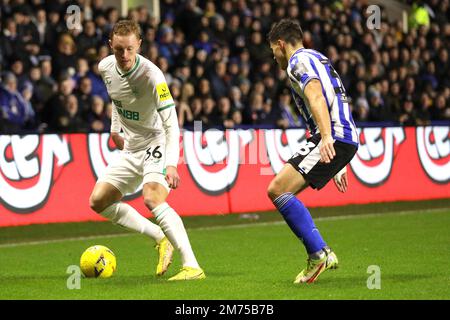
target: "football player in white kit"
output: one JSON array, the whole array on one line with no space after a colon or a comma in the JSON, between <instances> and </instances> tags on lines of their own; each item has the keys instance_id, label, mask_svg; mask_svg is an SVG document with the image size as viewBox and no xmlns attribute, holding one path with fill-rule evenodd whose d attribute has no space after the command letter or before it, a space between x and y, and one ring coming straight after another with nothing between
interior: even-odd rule
<instances>
[{"instance_id":1,"label":"football player in white kit","mask_svg":"<svg viewBox=\"0 0 450 320\"><path fill-rule=\"evenodd\" d=\"M180 251L183 266L180 272L168 280L189 280L205 278L205 273L200 267L195 257L182 221L178 214L166 202L170 189L176 189L180 182L177 167L179 156L179 130L175 105L161 70L150 61L137 53L142 41L137 23L129 20L122 20L115 25L111 33L109 42L114 54L102 59L98 67L113 103L111 130L111 136L118 149L122 150L119 159L114 163L109 165L104 175L98 179L90 198L90 207L97 213L122 226L149 236L156 241L159 257L156 274L161 275L165 273L172 260L173 246ZM122 196L133 191L143 182L143 196L146 207L152 211L159 226L146 219L128 204L121 202ZM123 129L124 139L119 133Z\"/></svg>"}]
</instances>

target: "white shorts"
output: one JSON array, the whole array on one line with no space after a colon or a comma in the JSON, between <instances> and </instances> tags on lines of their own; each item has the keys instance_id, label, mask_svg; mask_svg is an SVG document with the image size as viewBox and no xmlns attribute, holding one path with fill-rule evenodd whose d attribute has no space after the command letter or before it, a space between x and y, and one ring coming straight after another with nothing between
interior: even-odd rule
<instances>
[{"instance_id":1,"label":"white shorts","mask_svg":"<svg viewBox=\"0 0 450 320\"><path fill-rule=\"evenodd\" d=\"M121 151L118 159L108 166L104 174L99 178L97 182L106 182L111 184L119 190L124 195L135 192L139 186L143 183L155 182L163 185L166 190L170 193L170 189L165 178L165 145L160 139L150 143L146 149L134 152L126 151Z\"/></svg>"}]
</instances>

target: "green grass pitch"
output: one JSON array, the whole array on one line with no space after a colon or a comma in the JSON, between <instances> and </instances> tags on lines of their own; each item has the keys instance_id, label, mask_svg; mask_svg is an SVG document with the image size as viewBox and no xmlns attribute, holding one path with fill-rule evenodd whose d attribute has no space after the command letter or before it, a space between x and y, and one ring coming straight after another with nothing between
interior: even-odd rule
<instances>
[{"instance_id":1,"label":"green grass pitch","mask_svg":"<svg viewBox=\"0 0 450 320\"><path fill-rule=\"evenodd\" d=\"M31 226L11 228L0 228L0 299L197 299L407 299L450 299L450 217L449 200L433 205L397 205L351 206L338 209L320 209L312 210L317 225L325 239L338 255L340 266L339 270L323 272L316 283L309 285L296 285L292 283L296 275L305 265L306 255L302 246L276 213L261 213L258 220L243 219L241 215L185 218L190 238L198 259L207 274L207 280L173 283L165 281L180 269L180 259L177 253L168 273L161 278L155 277L156 255L152 241L142 235L131 233L109 223L85 223ZM115 275L108 279L81 279L81 288L72 290L67 289L67 266L78 264L81 253L89 246L96 244L106 245L117 255L118 269ZM371 275L366 271L373 264L381 269L381 289L368 289L367 282Z\"/></svg>"}]
</instances>

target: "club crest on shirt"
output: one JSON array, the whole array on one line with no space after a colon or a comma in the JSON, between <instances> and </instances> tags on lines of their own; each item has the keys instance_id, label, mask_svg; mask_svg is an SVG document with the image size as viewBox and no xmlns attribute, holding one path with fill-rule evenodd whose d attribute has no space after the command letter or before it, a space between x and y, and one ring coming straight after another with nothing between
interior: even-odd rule
<instances>
[{"instance_id":1,"label":"club crest on shirt","mask_svg":"<svg viewBox=\"0 0 450 320\"><path fill-rule=\"evenodd\" d=\"M110 86L112 81L111 82L110 78L105 78L104 83L105 81L106 86L109 87Z\"/></svg>"},{"instance_id":2,"label":"club crest on shirt","mask_svg":"<svg viewBox=\"0 0 450 320\"><path fill-rule=\"evenodd\" d=\"M296 63L294 67L293 67L291 72L294 77L301 78L303 74L307 73L307 69L303 62L299 61L301 62Z\"/></svg>"}]
</instances>

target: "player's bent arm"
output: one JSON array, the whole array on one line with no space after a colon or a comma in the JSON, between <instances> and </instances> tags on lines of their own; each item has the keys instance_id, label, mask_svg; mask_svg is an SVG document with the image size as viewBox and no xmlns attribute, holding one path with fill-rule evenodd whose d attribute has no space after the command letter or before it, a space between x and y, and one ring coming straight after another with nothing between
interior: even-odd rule
<instances>
[{"instance_id":1,"label":"player's bent arm","mask_svg":"<svg viewBox=\"0 0 450 320\"><path fill-rule=\"evenodd\" d=\"M122 150L124 149L124 138L120 136L120 133L116 132L111 132L111 137L117 148L117 149Z\"/></svg>"},{"instance_id":2,"label":"player's bent arm","mask_svg":"<svg viewBox=\"0 0 450 320\"><path fill-rule=\"evenodd\" d=\"M177 171L177 167L179 156L179 139L180 133L176 111L175 107L171 107L161 110L159 113L161 118L163 122L163 126L166 134L166 180L170 188L175 189L177 188L180 182L180 178Z\"/></svg>"},{"instance_id":3,"label":"player's bent arm","mask_svg":"<svg viewBox=\"0 0 450 320\"><path fill-rule=\"evenodd\" d=\"M112 109L111 126L111 137L116 146L119 150L123 150L124 146L124 139L120 135L121 128L120 124L119 117L117 110L114 104L113 105Z\"/></svg>"},{"instance_id":4,"label":"player's bent arm","mask_svg":"<svg viewBox=\"0 0 450 320\"><path fill-rule=\"evenodd\" d=\"M165 152L166 158L166 177L171 175L168 173L174 171L168 167L176 169L179 157L179 140L180 132L176 110L174 101L172 97L163 73L160 69L153 65L149 65L148 74L148 83L153 93L158 112L162 120L163 127L166 135L166 148Z\"/></svg>"},{"instance_id":5,"label":"player's bent arm","mask_svg":"<svg viewBox=\"0 0 450 320\"><path fill-rule=\"evenodd\" d=\"M322 87L320 81L316 79L312 79L312 80L308 82L304 89L304 93L309 103L311 110L313 116L319 128L322 140L321 152L322 160L328 164L335 155L334 146L333 147L334 141L331 134L331 124L329 111L328 111L325 98L322 92Z\"/></svg>"},{"instance_id":6,"label":"player's bent arm","mask_svg":"<svg viewBox=\"0 0 450 320\"><path fill-rule=\"evenodd\" d=\"M162 120L164 129L166 134L166 166L170 166L177 167L178 162L179 158L179 142L180 132L177 115L175 107L171 107L163 110L159 112L160 116Z\"/></svg>"}]
</instances>

